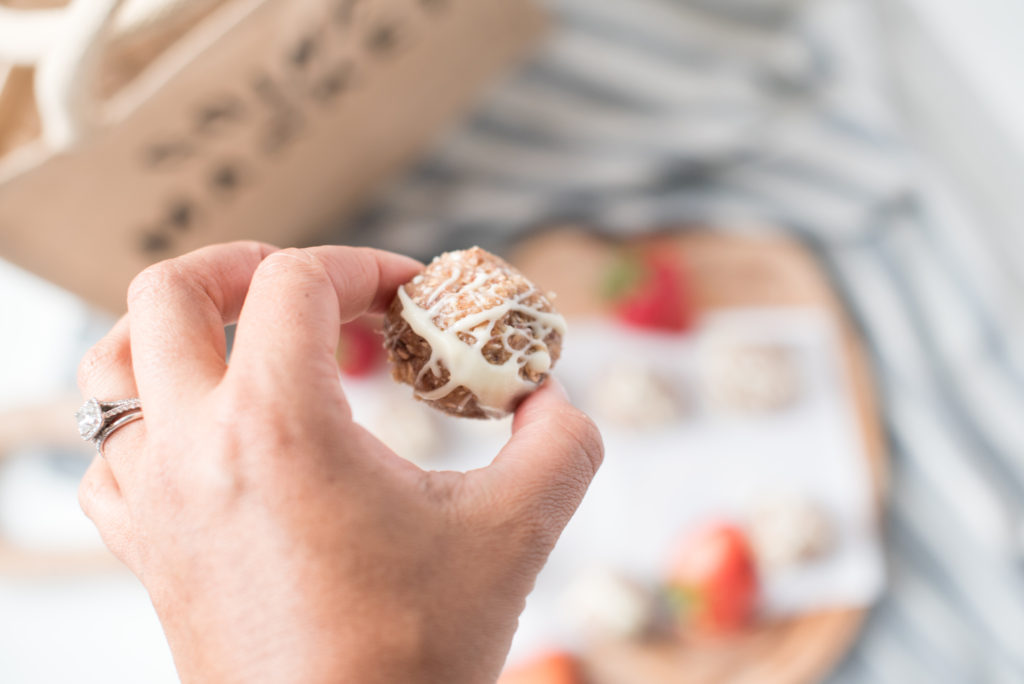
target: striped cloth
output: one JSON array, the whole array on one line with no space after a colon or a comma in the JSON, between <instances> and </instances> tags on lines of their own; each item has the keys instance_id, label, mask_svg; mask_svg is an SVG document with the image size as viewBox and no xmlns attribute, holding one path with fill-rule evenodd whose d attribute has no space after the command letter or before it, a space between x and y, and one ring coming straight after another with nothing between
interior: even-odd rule
<instances>
[{"instance_id":1,"label":"striped cloth","mask_svg":"<svg viewBox=\"0 0 1024 684\"><path fill-rule=\"evenodd\" d=\"M962 217L902 140L899 122L885 98L880 46L866 4L857 0L551 0L557 28L539 55L496 90L418 166L394 184L356 225L355 240L425 256L474 243L498 250L533 228L570 220L621 236L690 223L736 231L737 226L772 225L798 238L820 258L866 338L878 373L895 475L886 532L891 570L890 588L874 610L860 640L829 681L887 683L1024 682L1024 573L1020 558L1024 495L1024 347L1024 326L1011 281L1002 277L1000 257L983 250L976 227Z\"/></svg>"}]
</instances>

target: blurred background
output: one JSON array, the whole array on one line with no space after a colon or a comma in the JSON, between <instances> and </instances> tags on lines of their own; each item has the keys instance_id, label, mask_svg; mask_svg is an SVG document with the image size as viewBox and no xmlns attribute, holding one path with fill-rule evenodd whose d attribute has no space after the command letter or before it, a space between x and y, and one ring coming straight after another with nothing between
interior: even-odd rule
<instances>
[{"instance_id":1,"label":"blurred background","mask_svg":"<svg viewBox=\"0 0 1024 684\"><path fill-rule=\"evenodd\" d=\"M253 237L281 244L370 244L422 258L477 244L507 257L558 297L572 330L559 371L575 401L597 418L609 447L606 465L530 597L503 681L606 684L677 682L1024 682L1024 325L1024 197L1017 187L1024 174L1024 6L1010 0L302 0L0 0L0 682L175 682L165 641L142 586L107 554L77 505L76 488L91 455L74 434L77 361L117 320L129 278L149 263L213 241ZM347 327L339 357L357 417L402 455L426 468L469 468L484 462L507 435L507 422L469 423L434 415L390 382L371 321Z\"/></svg>"}]
</instances>

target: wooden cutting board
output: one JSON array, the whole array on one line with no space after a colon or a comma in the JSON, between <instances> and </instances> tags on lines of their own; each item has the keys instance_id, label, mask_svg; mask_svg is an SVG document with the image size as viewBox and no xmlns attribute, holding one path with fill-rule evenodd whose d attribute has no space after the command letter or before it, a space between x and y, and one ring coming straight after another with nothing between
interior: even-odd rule
<instances>
[{"instance_id":1,"label":"wooden cutting board","mask_svg":"<svg viewBox=\"0 0 1024 684\"><path fill-rule=\"evenodd\" d=\"M840 331L843 359L866 449L879 519L882 515L888 476L888 462L869 365L862 344L826 276L805 249L787 238L767 236L758 237L691 232L666 237L648 238L637 245L652 245L666 253L676 252L689 268L697 306L701 311L732 307L815 307L831 315ZM745 634L725 641L647 645L615 643L594 644L583 655L585 669L592 684L802 684L820 681L851 646L867 612L862 609L826 611L759 626ZM619 245L575 228L544 231L523 244L511 258L531 279L558 294L556 305L567 317L602 314L608 307L599 296L599 283L610 266Z\"/></svg>"}]
</instances>

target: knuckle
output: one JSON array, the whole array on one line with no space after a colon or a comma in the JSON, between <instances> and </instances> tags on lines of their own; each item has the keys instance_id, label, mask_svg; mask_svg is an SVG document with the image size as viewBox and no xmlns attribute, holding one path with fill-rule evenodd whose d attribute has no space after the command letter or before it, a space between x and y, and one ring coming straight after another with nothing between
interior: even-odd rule
<instances>
[{"instance_id":1,"label":"knuckle","mask_svg":"<svg viewBox=\"0 0 1024 684\"><path fill-rule=\"evenodd\" d=\"M179 288L186 284L185 279L181 274L172 264L172 259L149 266L138 274L130 283L127 296L129 307L134 303L157 297L171 290Z\"/></svg>"},{"instance_id":2,"label":"knuckle","mask_svg":"<svg viewBox=\"0 0 1024 684\"><path fill-rule=\"evenodd\" d=\"M104 487L99 478L95 477L90 469L79 485L78 496L80 506L84 514L92 521L105 545L113 552L115 556L127 565L132 566L132 537L130 520L100 505L101 498L111 495L109 491L104 491Z\"/></svg>"},{"instance_id":3,"label":"knuckle","mask_svg":"<svg viewBox=\"0 0 1024 684\"><path fill-rule=\"evenodd\" d=\"M118 351L105 341L101 341L88 350L79 364L77 372L77 382L80 389L85 393L87 388L92 386L98 378L102 376L110 366L118 362Z\"/></svg>"},{"instance_id":4,"label":"knuckle","mask_svg":"<svg viewBox=\"0 0 1024 684\"><path fill-rule=\"evenodd\" d=\"M78 499L80 507L85 515L91 520L96 521L95 515L96 505L99 495L99 486L95 479L88 473L80 482L78 490Z\"/></svg>"}]
</instances>

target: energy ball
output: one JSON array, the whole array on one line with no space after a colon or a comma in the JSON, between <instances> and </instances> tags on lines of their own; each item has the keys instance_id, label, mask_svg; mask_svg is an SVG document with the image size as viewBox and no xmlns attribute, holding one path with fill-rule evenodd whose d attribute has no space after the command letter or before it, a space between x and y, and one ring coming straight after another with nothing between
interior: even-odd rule
<instances>
[{"instance_id":1,"label":"energy ball","mask_svg":"<svg viewBox=\"0 0 1024 684\"><path fill-rule=\"evenodd\" d=\"M519 402L544 382L560 355L566 328L564 318L555 311L550 298L504 260L476 247L442 254L411 281L400 287L385 319L384 334L394 379L413 387L415 396L433 407L456 416L476 418L500 418L514 411Z\"/></svg>"},{"instance_id":2,"label":"energy ball","mask_svg":"<svg viewBox=\"0 0 1024 684\"><path fill-rule=\"evenodd\" d=\"M613 570L595 567L583 572L572 580L562 597L562 604L569 620L577 630L592 638L599 640L638 640L656 633L662 618L655 593L637 582Z\"/></svg>"},{"instance_id":3,"label":"energy ball","mask_svg":"<svg viewBox=\"0 0 1024 684\"><path fill-rule=\"evenodd\" d=\"M750 506L749 529L756 556L763 567L772 568L784 568L808 562L824 555L833 546L835 533L831 521L820 505L805 496L793 493L788 494L776 493L771 495L763 495Z\"/></svg>"},{"instance_id":4,"label":"energy ball","mask_svg":"<svg viewBox=\"0 0 1024 684\"><path fill-rule=\"evenodd\" d=\"M683 415L682 403L670 385L653 369L630 363L615 363L601 376L595 386L596 406L601 417L622 427L635 429L654 428L673 423Z\"/></svg>"},{"instance_id":5,"label":"energy ball","mask_svg":"<svg viewBox=\"0 0 1024 684\"><path fill-rule=\"evenodd\" d=\"M716 406L733 411L748 413L761 413L781 410L798 401L802 388L796 352L787 346L779 344L742 342L725 338L718 338L711 341L705 351L702 361L705 387L708 395Z\"/></svg>"}]
</instances>

